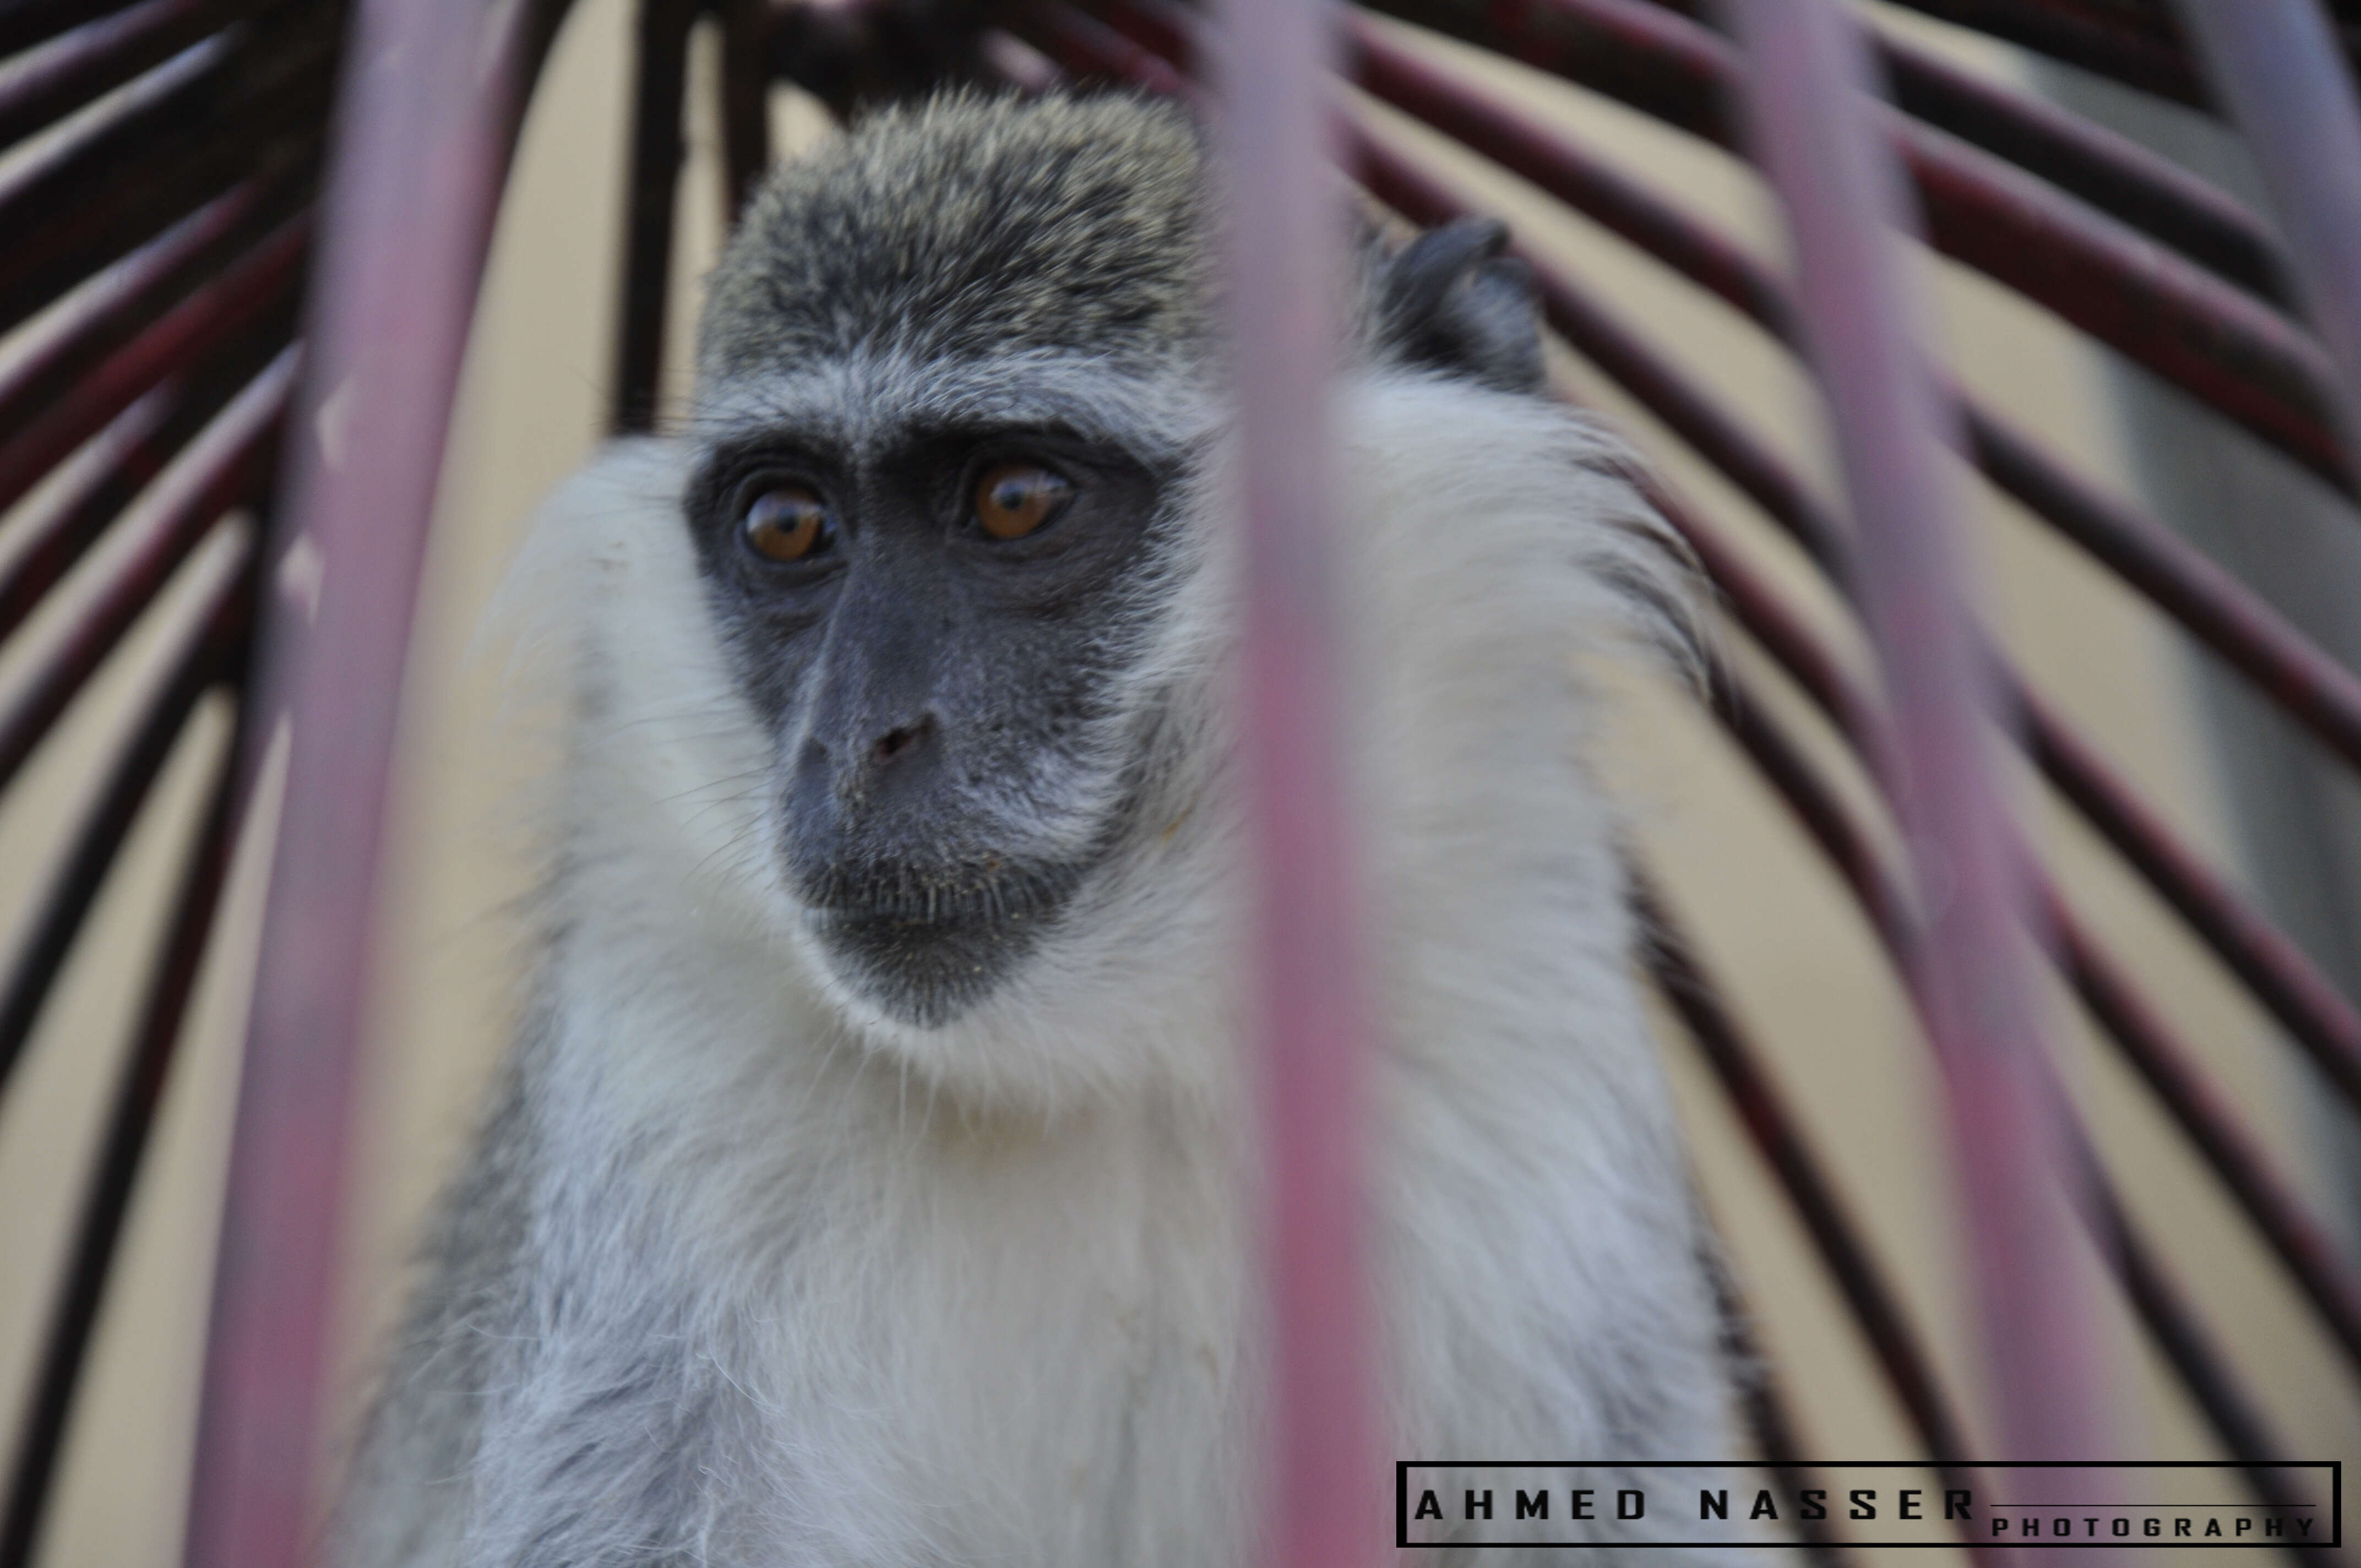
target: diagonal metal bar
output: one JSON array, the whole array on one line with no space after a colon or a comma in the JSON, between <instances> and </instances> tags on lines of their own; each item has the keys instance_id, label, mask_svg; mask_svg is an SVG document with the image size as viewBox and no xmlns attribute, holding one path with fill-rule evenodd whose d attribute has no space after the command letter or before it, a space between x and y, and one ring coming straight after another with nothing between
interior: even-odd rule
<instances>
[{"instance_id":1,"label":"diagonal metal bar","mask_svg":"<svg viewBox=\"0 0 2361 1568\"><path fill-rule=\"evenodd\" d=\"M1664 896L1643 874L1634 876L1632 904L1640 918L1645 964L1719 1082L1748 1135L1782 1185L1848 1303L1905 1411L1932 1459L1963 1461L1973 1450L1922 1343L1881 1267L1861 1241L1861 1229L1828 1180L1752 1043L1707 977Z\"/></svg>"},{"instance_id":2,"label":"diagonal metal bar","mask_svg":"<svg viewBox=\"0 0 2361 1568\"><path fill-rule=\"evenodd\" d=\"M167 475L154 500L157 514L60 641L0 716L0 788L5 788L82 686L220 515L258 491L274 452L292 371L291 349L252 384L216 420Z\"/></svg>"},{"instance_id":3,"label":"diagonal metal bar","mask_svg":"<svg viewBox=\"0 0 2361 1568\"><path fill-rule=\"evenodd\" d=\"M56 464L161 380L258 327L297 289L309 236L309 217L298 214L252 248L231 270L183 300L77 382L38 419L0 446L0 508L13 504Z\"/></svg>"},{"instance_id":4,"label":"diagonal metal bar","mask_svg":"<svg viewBox=\"0 0 2361 1568\"><path fill-rule=\"evenodd\" d=\"M11 635L49 592L144 491L288 343L293 328L293 300L262 327L139 399L68 461L54 488L48 488L17 521L17 547L0 572L0 639Z\"/></svg>"},{"instance_id":5,"label":"diagonal metal bar","mask_svg":"<svg viewBox=\"0 0 2361 1568\"><path fill-rule=\"evenodd\" d=\"M234 576L224 582L170 657L178 671L150 696L145 713L108 767L57 872L49 882L25 943L9 969L5 988L0 991L0 1097L92 907L95 903L140 810L204 687L216 680L230 644L243 625L243 587Z\"/></svg>"},{"instance_id":6,"label":"diagonal metal bar","mask_svg":"<svg viewBox=\"0 0 2361 1568\"><path fill-rule=\"evenodd\" d=\"M14 143L72 112L222 27L271 0L144 0L119 12L95 18L49 42L38 57L12 62L5 86L0 86L0 144Z\"/></svg>"},{"instance_id":7,"label":"diagonal metal bar","mask_svg":"<svg viewBox=\"0 0 2361 1568\"><path fill-rule=\"evenodd\" d=\"M2156 95L2201 108L2210 106L2209 94L2162 6L2125 5L2118 0L1894 0L1898 5L2021 45Z\"/></svg>"},{"instance_id":8,"label":"diagonal metal bar","mask_svg":"<svg viewBox=\"0 0 2361 1568\"><path fill-rule=\"evenodd\" d=\"M93 1177L78 1217L66 1270L52 1305L34 1388L19 1432L4 1513L0 1513L0 1568L26 1568L33 1557L71 1409L139 1166L160 1103L182 1016L201 966L233 848L232 837L240 808L235 744L219 762L210 801L201 817L115 1094ZM168 751L205 690L235 682L249 627L254 582L241 561L228 595L203 624L155 709L149 728Z\"/></svg>"},{"instance_id":9,"label":"diagonal metal bar","mask_svg":"<svg viewBox=\"0 0 2361 1568\"><path fill-rule=\"evenodd\" d=\"M2291 266L2312 318L2342 375L2335 408L2348 458L2361 466L2361 112L2352 75L2317 0L2178 0L2179 12L2202 49L2208 76L2242 130L2287 241Z\"/></svg>"}]
</instances>

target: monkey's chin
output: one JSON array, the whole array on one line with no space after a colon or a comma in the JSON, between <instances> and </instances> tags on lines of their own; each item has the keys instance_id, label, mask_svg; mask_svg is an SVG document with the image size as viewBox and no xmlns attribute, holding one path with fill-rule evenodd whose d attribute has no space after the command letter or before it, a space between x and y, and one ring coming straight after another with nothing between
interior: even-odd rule
<instances>
[{"instance_id":1,"label":"monkey's chin","mask_svg":"<svg viewBox=\"0 0 2361 1568\"><path fill-rule=\"evenodd\" d=\"M898 870L852 878L837 875L811 879L802 908L804 932L832 981L857 1004L893 1025L919 1029L940 1029L980 1003L1023 966L1058 922L1082 877L1082 867L1031 867L990 879L927 878ZM932 885L931 895L913 895L907 889Z\"/></svg>"},{"instance_id":2,"label":"monkey's chin","mask_svg":"<svg viewBox=\"0 0 2361 1568\"><path fill-rule=\"evenodd\" d=\"M835 979L860 1001L895 1023L919 1028L938 1028L952 1023L995 990L1037 948L1044 925L1056 912L1020 911L997 915L930 919L887 914L855 914L826 909L807 909L804 924Z\"/></svg>"}]
</instances>

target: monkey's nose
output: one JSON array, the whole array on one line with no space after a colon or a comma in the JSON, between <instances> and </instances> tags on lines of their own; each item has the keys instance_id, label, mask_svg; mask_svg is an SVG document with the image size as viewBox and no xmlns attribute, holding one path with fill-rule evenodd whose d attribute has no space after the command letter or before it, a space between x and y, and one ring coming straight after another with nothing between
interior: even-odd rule
<instances>
[{"instance_id":1,"label":"monkey's nose","mask_svg":"<svg viewBox=\"0 0 2361 1568\"><path fill-rule=\"evenodd\" d=\"M870 749L869 759L872 766L882 768L914 750L932 736L936 727L936 720L928 714L912 724L895 728L879 738Z\"/></svg>"}]
</instances>

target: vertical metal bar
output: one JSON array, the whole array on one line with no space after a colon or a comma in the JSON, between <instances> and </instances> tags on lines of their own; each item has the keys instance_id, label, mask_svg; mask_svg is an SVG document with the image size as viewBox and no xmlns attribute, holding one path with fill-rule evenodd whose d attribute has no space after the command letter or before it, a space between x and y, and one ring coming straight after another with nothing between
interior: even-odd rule
<instances>
[{"instance_id":1,"label":"vertical metal bar","mask_svg":"<svg viewBox=\"0 0 2361 1568\"><path fill-rule=\"evenodd\" d=\"M1751 62L1746 96L1754 146L1783 201L1796 263L1798 313L1821 380L1857 527L1860 598L1883 671L1892 719L1882 728L1883 776L1912 848L1917 895L1910 974L1940 1063L2001 1443L2015 1459L2088 1458L2103 1451L2095 1329L2070 1282L2077 1276L2072 1215L2057 1190L2063 1162L2051 1080L2019 933L2026 895L2019 842L1990 775L1993 698L1962 591L1967 570L1938 415L1891 246L1903 210L1901 176L1875 129L1864 91L1867 58L1852 19L1828 0L1756 0L1731 7Z\"/></svg>"},{"instance_id":2,"label":"vertical metal bar","mask_svg":"<svg viewBox=\"0 0 2361 1568\"><path fill-rule=\"evenodd\" d=\"M2198 46L2212 85L2245 135L2287 243L2288 257L2313 322L2343 378L2337 414L2347 455L2361 469L2361 111L2339 44L2316 0L2179 0L2179 11Z\"/></svg>"},{"instance_id":3,"label":"vertical metal bar","mask_svg":"<svg viewBox=\"0 0 2361 1568\"><path fill-rule=\"evenodd\" d=\"M453 396L524 87L555 7L495 0L360 0L344 70L342 110L310 316L305 388L288 456L288 529L274 557L282 590L265 609L261 701L247 736L249 771L283 714L291 743L247 1044L216 1274L185 1561L194 1568L295 1568L305 1560L353 1079L362 1019L379 856L403 663Z\"/></svg>"},{"instance_id":4,"label":"vertical metal bar","mask_svg":"<svg viewBox=\"0 0 2361 1568\"><path fill-rule=\"evenodd\" d=\"M1262 1067L1267 1208L1264 1241L1275 1338L1264 1560L1285 1568L1369 1568L1382 1550L1383 1454L1373 1428L1363 1146L1371 1021L1365 995L1357 875L1345 778L1330 548L1330 377L1341 345L1334 317L1343 196L1330 168L1332 16L1323 0L1232 0L1223 7L1221 134L1226 279L1235 381L1236 445L1247 574L1241 686L1244 768L1257 881L1256 1047Z\"/></svg>"},{"instance_id":5,"label":"vertical metal bar","mask_svg":"<svg viewBox=\"0 0 2361 1568\"><path fill-rule=\"evenodd\" d=\"M720 0L722 126L725 186L724 222L730 226L760 187L773 159L769 107L774 16L768 0Z\"/></svg>"},{"instance_id":6,"label":"vertical metal bar","mask_svg":"<svg viewBox=\"0 0 2361 1568\"><path fill-rule=\"evenodd\" d=\"M642 0L639 15L631 162L626 203L625 258L610 423L619 434L653 429L661 382L679 171L685 154L682 121L689 34L698 10L698 0Z\"/></svg>"}]
</instances>

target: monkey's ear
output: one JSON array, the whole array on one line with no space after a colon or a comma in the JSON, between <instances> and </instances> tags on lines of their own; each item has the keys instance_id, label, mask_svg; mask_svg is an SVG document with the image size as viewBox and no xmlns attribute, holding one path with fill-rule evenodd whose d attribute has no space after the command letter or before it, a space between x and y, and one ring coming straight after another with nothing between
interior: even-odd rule
<instances>
[{"instance_id":1,"label":"monkey's ear","mask_svg":"<svg viewBox=\"0 0 2361 1568\"><path fill-rule=\"evenodd\" d=\"M1505 224L1488 218L1460 218L1419 236L1384 262L1378 291L1379 334L1383 348L1408 364L1468 377L1502 390L1537 392L1545 379L1537 312L1531 271L1521 261L1503 256L1510 236Z\"/></svg>"}]
</instances>

